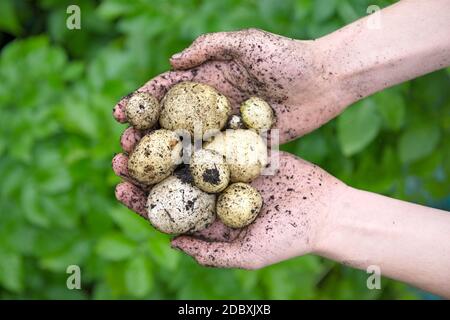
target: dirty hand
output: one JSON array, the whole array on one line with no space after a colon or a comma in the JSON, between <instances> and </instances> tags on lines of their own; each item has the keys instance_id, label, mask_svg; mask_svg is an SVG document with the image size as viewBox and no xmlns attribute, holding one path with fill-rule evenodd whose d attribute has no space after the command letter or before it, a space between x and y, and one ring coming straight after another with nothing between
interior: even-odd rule
<instances>
[{"instance_id":1,"label":"dirty hand","mask_svg":"<svg viewBox=\"0 0 450 320\"><path fill-rule=\"evenodd\" d=\"M270 159L278 158L279 165L273 175L261 176L252 183L260 192L264 200L264 206L258 217L252 224L245 228L237 230L226 227L218 220L206 229L191 236L181 236L173 239L172 246L181 250L194 257L200 264L221 267L233 267L251 269L258 268L292 257L314 252L317 243L331 211L334 199L346 186L318 167L287 153L273 151ZM135 212L146 218L146 205L147 194L146 190L132 183L127 173L127 155L119 154L113 159L113 167L116 174L129 181L121 183L116 187L116 196L118 200ZM133 147L130 142L124 141L124 145L129 149Z\"/></svg>"},{"instance_id":2,"label":"dirty hand","mask_svg":"<svg viewBox=\"0 0 450 320\"><path fill-rule=\"evenodd\" d=\"M160 75L146 83L139 91L149 91L160 100L170 86L182 81L196 81L211 85L229 98L236 112L240 103L252 96L258 96L269 102L276 112L277 120L275 127L280 130L280 143L296 138L313 130L330 120L342 110L341 101L337 101L336 84L324 75L322 56L314 41L300 41L254 29L250 29L234 32L222 32L202 35L188 48L172 57L170 61L175 70ZM124 97L115 108L114 115L121 122L125 122L124 107L128 97Z\"/></svg>"},{"instance_id":3,"label":"dirty hand","mask_svg":"<svg viewBox=\"0 0 450 320\"><path fill-rule=\"evenodd\" d=\"M252 183L260 192L264 200L264 205L256 220L248 226L237 231L232 236L219 241L212 241L207 237L182 235L172 240L172 246L181 250L190 255L201 265L219 267L234 268L255 269L297 256L315 252L329 217L333 212L334 199L339 196L346 187L344 184L316 166L287 153L280 152L275 154L279 159L280 165L274 176L261 176Z\"/></svg>"}]
</instances>

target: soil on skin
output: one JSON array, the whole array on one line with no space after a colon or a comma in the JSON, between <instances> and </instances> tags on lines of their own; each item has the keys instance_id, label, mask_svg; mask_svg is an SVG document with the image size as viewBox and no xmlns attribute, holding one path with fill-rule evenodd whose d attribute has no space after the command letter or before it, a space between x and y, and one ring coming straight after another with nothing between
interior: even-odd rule
<instances>
[{"instance_id":1,"label":"soil on skin","mask_svg":"<svg viewBox=\"0 0 450 320\"><path fill-rule=\"evenodd\" d=\"M210 169L206 169L202 176L204 182L206 182L214 185L218 185L220 182L220 174L217 168L214 168Z\"/></svg>"}]
</instances>

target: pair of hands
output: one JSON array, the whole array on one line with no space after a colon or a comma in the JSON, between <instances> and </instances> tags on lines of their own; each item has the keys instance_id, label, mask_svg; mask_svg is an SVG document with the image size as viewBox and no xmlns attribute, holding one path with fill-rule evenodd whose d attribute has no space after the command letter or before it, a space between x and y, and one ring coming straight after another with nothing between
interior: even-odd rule
<instances>
[{"instance_id":1,"label":"pair of hands","mask_svg":"<svg viewBox=\"0 0 450 320\"><path fill-rule=\"evenodd\" d=\"M173 70L151 80L138 90L147 91L159 99L177 82L188 80L210 84L230 98L236 112L239 103L251 96L260 96L270 103L276 113L281 143L310 132L336 116L347 106L358 100L389 87L450 65L450 0L411 0L398 2L382 10L382 23L375 29L368 16L315 41L299 41L252 29L237 32L208 34L200 37L187 49L171 58ZM258 177L252 184L262 192L265 204L256 221L242 230L232 230L217 222L196 235L176 237L171 246L181 249L203 265L255 269L286 259L308 253L314 253L359 269L377 265L385 276L399 280L446 297L450 297L450 258L449 251L450 219L447 212L401 201L348 187L316 166L285 153L278 153L279 169L274 175ZM127 174L127 155L144 133L128 127L122 135L121 142L124 152L113 159L113 169L126 181L117 186L116 193L118 200L144 217L147 190L132 181ZM114 109L114 116L120 122L126 122L124 107L128 98L123 98Z\"/></svg>"},{"instance_id":2,"label":"pair of hands","mask_svg":"<svg viewBox=\"0 0 450 320\"><path fill-rule=\"evenodd\" d=\"M161 74L148 82L137 91L147 91L160 100L171 86L182 81L197 81L211 85L229 98L236 112L240 103L251 96L259 96L269 102L275 111L277 118L276 127L279 131L280 144L314 130L340 113L345 106L345 102L336 100L339 94L333 75L324 71L324 53L315 42L290 39L255 29L241 31L214 33L201 36L188 48L172 57L170 61L174 70ZM261 176L252 183L262 194L264 201L263 209L254 223L241 230L230 229L217 220L208 228L192 236L179 236L172 240L172 246L181 250L192 256L202 265L254 269L296 256L315 252L335 198L346 188L344 184L316 166L287 153L278 152L271 156L278 156L279 168L273 176ZM116 174L126 180L116 186L116 196L119 201L145 218L147 213L145 207L147 190L129 177L127 170L127 155L145 133L130 127L124 131L120 141L124 152L113 158L113 168ZM116 120L122 123L126 122L124 107L127 101L126 96L114 108L113 114Z\"/></svg>"}]
</instances>

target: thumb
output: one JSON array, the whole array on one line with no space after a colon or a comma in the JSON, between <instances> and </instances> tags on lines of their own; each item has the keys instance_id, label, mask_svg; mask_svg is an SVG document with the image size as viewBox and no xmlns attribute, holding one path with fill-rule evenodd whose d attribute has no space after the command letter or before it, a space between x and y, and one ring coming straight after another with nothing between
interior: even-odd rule
<instances>
[{"instance_id":1,"label":"thumb","mask_svg":"<svg viewBox=\"0 0 450 320\"><path fill-rule=\"evenodd\" d=\"M212 33L201 35L187 48L181 52L173 55L169 61L174 69L188 69L199 65L208 60L230 60L238 54L238 49L242 39L242 35L237 32L220 32L216 33Z\"/></svg>"},{"instance_id":2,"label":"thumb","mask_svg":"<svg viewBox=\"0 0 450 320\"><path fill-rule=\"evenodd\" d=\"M206 266L225 268L237 268L252 269L256 268L256 264L254 264L248 259L251 255L245 253L242 245L238 242L209 242L188 236L179 236L172 240L172 247L179 249L191 256L200 264Z\"/></svg>"}]
</instances>

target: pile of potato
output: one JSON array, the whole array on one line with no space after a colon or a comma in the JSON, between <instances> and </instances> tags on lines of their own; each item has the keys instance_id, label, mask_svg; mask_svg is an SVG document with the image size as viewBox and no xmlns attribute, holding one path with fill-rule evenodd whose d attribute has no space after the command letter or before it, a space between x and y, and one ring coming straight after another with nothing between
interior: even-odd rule
<instances>
[{"instance_id":1,"label":"pile of potato","mask_svg":"<svg viewBox=\"0 0 450 320\"><path fill-rule=\"evenodd\" d=\"M258 177L267 163L267 145L259 134L270 129L275 121L273 110L264 100L254 97L247 100L240 106L240 115L231 115L231 107L229 99L210 86L194 82L183 82L173 86L159 103L156 98L145 92L136 92L129 99L126 108L127 121L137 129L148 132L135 147L129 158L128 169L131 177L142 184L151 186L147 202L148 218L154 227L164 233L173 234L191 233L202 230L211 224L217 216L226 225L233 228L241 228L251 223L261 210L263 203L260 193L248 183ZM192 142L197 148L191 152ZM188 159L189 164L183 164L183 159Z\"/></svg>"}]
</instances>

